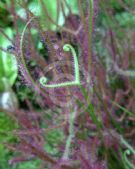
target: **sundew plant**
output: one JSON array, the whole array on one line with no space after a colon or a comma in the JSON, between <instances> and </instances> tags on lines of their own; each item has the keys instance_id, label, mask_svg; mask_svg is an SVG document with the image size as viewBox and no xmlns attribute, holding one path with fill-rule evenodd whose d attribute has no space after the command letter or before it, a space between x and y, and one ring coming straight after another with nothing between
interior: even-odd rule
<instances>
[{"instance_id":1,"label":"sundew plant","mask_svg":"<svg viewBox=\"0 0 135 169\"><path fill-rule=\"evenodd\" d=\"M135 4L135 0L1 0L0 3L0 101L0 168L3 169L135 169L135 65L135 30L135 14L134 10Z\"/></svg>"}]
</instances>

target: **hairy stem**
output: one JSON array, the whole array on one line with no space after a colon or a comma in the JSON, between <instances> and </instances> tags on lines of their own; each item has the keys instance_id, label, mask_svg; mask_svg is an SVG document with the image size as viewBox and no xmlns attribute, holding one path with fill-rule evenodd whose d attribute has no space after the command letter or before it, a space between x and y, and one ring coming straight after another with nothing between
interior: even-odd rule
<instances>
[{"instance_id":1,"label":"hairy stem","mask_svg":"<svg viewBox=\"0 0 135 169\"><path fill-rule=\"evenodd\" d=\"M74 123L77 111L75 110L70 114L69 121L69 134L68 138L66 142L65 150L63 155L63 159L66 160L69 158L70 150L71 143L73 138L74 138Z\"/></svg>"}]
</instances>

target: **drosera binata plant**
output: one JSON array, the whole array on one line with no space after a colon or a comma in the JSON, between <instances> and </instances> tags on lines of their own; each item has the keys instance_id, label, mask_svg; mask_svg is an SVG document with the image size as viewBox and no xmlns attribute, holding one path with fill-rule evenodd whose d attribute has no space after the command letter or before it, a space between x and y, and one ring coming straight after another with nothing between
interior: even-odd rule
<instances>
[{"instance_id":1,"label":"drosera binata plant","mask_svg":"<svg viewBox=\"0 0 135 169\"><path fill-rule=\"evenodd\" d=\"M66 44L63 46L63 50L66 52L67 52L71 51L73 59L74 73L74 81L69 81L61 83L53 84L47 84L48 80L47 77L43 76L39 79L40 84L46 88L58 88L70 86L77 86L81 85L80 78L80 73L78 60L76 52L72 45L68 44ZM76 116L76 110L74 110L74 111L70 113L68 120L69 124L69 135L66 142L65 148L62 159L64 160L68 160L70 153L70 148L72 140L74 136L74 123ZM27 28L33 19L35 19L35 17L32 17L26 24L23 30L21 38L20 45L21 56L22 62L27 72L28 76L29 76L31 81L34 82L34 81L29 72L27 68L23 54L23 43L25 32Z\"/></svg>"},{"instance_id":2,"label":"drosera binata plant","mask_svg":"<svg viewBox=\"0 0 135 169\"><path fill-rule=\"evenodd\" d=\"M69 86L74 86L82 84L80 83L80 79L79 66L77 56L74 48L69 44L65 44L63 47L63 49L66 53L67 52L71 50L73 57L74 70L74 74L75 80L73 81L69 81L61 83L53 84L47 84L47 78L44 76L39 79L41 80L39 80L41 85L48 88L57 88Z\"/></svg>"},{"instance_id":3,"label":"drosera binata plant","mask_svg":"<svg viewBox=\"0 0 135 169\"><path fill-rule=\"evenodd\" d=\"M74 72L74 77L75 77L74 81L69 81L61 83L53 84L47 84L48 80L47 77L43 76L39 79L40 84L45 87L48 88L57 88L71 86L76 86L81 85L80 81L80 77L79 66L77 55L75 50L72 45L68 44L66 44L63 46L63 50L66 52L67 52L71 51L73 56ZM23 43L25 32L27 28L32 21L36 17L32 17L27 23L24 28L21 36L20 45L20 49L22 62L26 71L27 71L27 73L31 81L31 82L35 84L33 79L29 73L28 69L27 68L23 54Z\"/></svg>"},{"instance_id":4,"label":"drosera binata plant","mask_svg":"<svg viewBox=\"0 0 135 169\"><path fill-rule=\"evenodd\" d=\"M95 53L92 46L94 46L94 19L96 11L95 10L97 0L86 0L86 6L84 0L78 0L79 11L79 15L76 17L71 14L70 16L66 18L66 28L73 30L77 30L77 33L72 34L73 39L67 39L70 32L67 35L64 28L62 31L55 32L40 30L43 47L49 47L45 50L40 50L37 53L37 57L44 53L46 50L47 56L43 55L47 62L43 64L38 60L34 66L30 66L31 58L37 59L35 56L35 50L32 50L27 58L27 53L35 44L31 44L27 47L28 42L25 32L28 27L32 28L31 23L35 17L32 16L27 18L25 27L22 34L20 47L23 67L30 78L28 77L33 84L36 78L37 86L40 85L39 91L35 91L42 96L38 104L43 106L37 110L41 113L36 114L37 108L35 112L32 111L32 118L30 115L27 120L31 125L30 121L34 124L39 123L38 127L34 126L18 131L19 135L23 135L22 141L20 145L24 146L24 151L26 146L30 148L29 155L33 154L46 164L42 168L50 167L51 166L56 169L71 169L80 168L113 169L121 168L125 169L134 168L132 157L135 154L133 148L128 145L126 141L132 142L131 133L124 133L120 130L122 127L128 131L132 128L134 120L133 116L129 111L133 112L132 107L127 109L131 105L127 105L131 98L131 94L126 94L132 87L128 81L128 85L117 86L112 90L111 85L106 80L106 70L102 64L102 59L98 58ZM54 146L60 150L58 160L56 160L48 154L46 148L43 152L43 147L39 145L39 139L33 139L36 136L41 134L42 139L42 133L56 128L55 124L59 123L58 127L62 128L65 138L60 146L55 144ZM71 55L73 62L70 62L75 72L72 74L72 81L67 75L68 67L61 67L66 64L57 65L57 59L58 59L60 55L61 60L64 52ZM118 130L118 135L125 134L123 138L128 137L124 142L121 138L120 150L121 150L122 163L120 161L120 157L115 157L112 152L116 150L120 142L120 140L110 137L110 132L107 131L108 127L111 131ZM52 74L59 74L58 77L63 77L67 79L63 81L58 81L54 77L54 82L48 79L53 76L50 72L47 77L47 72L55 68L56 69ZM129 74L133 77L130 72L125 71L121 64L122 69L115 71L120 76L126 75L123 81L127 83L126 80ZM78 60L78 55L72 44L76 44L80 50L80 63ZM68 88L65 90L66 87L70 87L69 92L73 94L67 96ZM49 89L55 89L56 94L49 98L48 95L51 96L54 91ZM41 128L43 124L48 124L47 129ZM45 65L50 62L54 62L51 66ZM55 43L58 43L57 48L53 48ZM76 88L83 87L79 90L74 90L74 86ZM121 122L121 116L119 119L119 114L122 114L123 119ZM29 143L32 138L35 144ZM61 33L61 37L57 37L57 33ZM124 113L128 113L126 115L129 119L125 118ZM79 69L79 62L83 70ZM61 53L61 44L64 50ZM34 123L33 117L33 113L36 120ZM70 27L70 22L75 23ZM69 104L70 98L74 99ZM91 87L91 81L93 90L89 90ZM27 112L25 118L27 119L28 114ZM58 4L58 8L63 7ZM31 104L30 106L28 111L31 110ZM76 29L77 26L82 29ZM119 94L119 89L121 89L121 93ZM116 99L121 97L120 101ZM30 101L33 107L33 101ZM61 0L57 0L57 2L61 2ZM60 59L58 63L62 63ZM28 70L32 70L30 74ZM34 104L34 108L38 105ZM48 122L48 114L50 118ZM120 124L116 124L118 120ZM47 166L46 162L50 162ZM76 18L80 19L77 22ZM28 31L28 37L30 35ZM63 116L65 121L63 122ZM25 137L23 133L27 136Z\"/></svg>"}]
</instances>

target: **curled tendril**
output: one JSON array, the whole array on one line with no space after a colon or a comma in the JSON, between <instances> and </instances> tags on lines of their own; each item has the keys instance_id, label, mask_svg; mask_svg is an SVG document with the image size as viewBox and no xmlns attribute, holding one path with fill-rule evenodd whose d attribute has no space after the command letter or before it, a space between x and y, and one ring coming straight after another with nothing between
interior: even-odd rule
<instances>
[{"instance_id":1,"label":"curled tendril","mask_svg":"<svg viewBox=\"0 0 135 169\"><path fill-rule=\"evenodd\" d=\"M124 144L128 149L131 153L135 155L135 149L124 139L121 135L120 139L122 144Z\"/></svg>"},{"instance_id":2,"label":"curled tendril","mask_svg":"<svg viewBox=\"0 0 135 169\"><path fill-rule=\"evenodd\" d=\"M40 84L46 84L48 80L47 78L43 76L43 77L40 78Z\"/></svg>"},{"instance_id":3,"label":"curled tendril","mask_svg":"<svg viewBox=\"0 0 135 169\"><path fill-rule=\"evenodd\" d=\"M129 156L132 152L133 155L135 155L135 149L124 139L121 135L120 139L122 144L124 144L127 148L128 149L124 152L123 157L123 158L125 162L129 167L129 168L134 169L135 169L135 165L130 162L127 157L128 154Z\"/></svg>"},{"instance_id":4,"label":"curled tendril","mask_svg":"<svg viewBox=\"0 0 135 169\"><path fill-rule=\"evenodd\" d=\"M74 48L69 44L65 44L63 47L63 49L65 52L69 52L71 50L73 57L74 71L75 71L74 75L75 77L74 81L69 81L61 83L53 84L47 84L47 78L44 76L39 79L40 84L45 87L50 88L56 88L69 86L73 86L80 85L80 79L79 66L77 56Z\"/></svg>"},{"instance_id":5,"label":"curled tendril","mask_svg":"<svg viewBox=\"0 0 135 169\"><path fill-rule=\"evenodd\" d=\"M123 155L125 163L132 169L135 169L135 165L130 162L127 157L127 155L130 155L131 153L131 152L128 148L124 153L124 155Z\"/></svg>"}]
</instances>

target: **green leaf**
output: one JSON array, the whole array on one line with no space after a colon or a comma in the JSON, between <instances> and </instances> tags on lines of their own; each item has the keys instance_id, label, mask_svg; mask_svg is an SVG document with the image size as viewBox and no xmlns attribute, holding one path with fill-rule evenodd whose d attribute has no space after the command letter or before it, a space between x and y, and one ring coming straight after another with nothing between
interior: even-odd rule
<instances>
[{"instance_id":1,"label":"green leaf","mask_svg":"<svg viewBox=\"0 0 135 169\"><path fill-rule=\"evenodd\" d=\"M26 168L31 169L35 169L39 168L41 162L39 161L41 160L32 160L34 161L30 161L21 163L18 165L19 169L28 169Z\"/></svg>"},{"instance_id":2,"label":"green leaf","mask_svg":"<svg viewBox=\"0 0 135 169\"><path fill-rule=\"evenodd\" d=\"M8 134L8 132L12 132L11 131L18 128L18 124L13 121L6 113L2 112L0 112L0 142L10 142L16 139L14 135L12 134Z\"/></svg>"},{"instance_id":3,"label":"green leaf","mask_svg":"<svg viewBox=\"0 0 135 169\"><path fill-rule=\"evenodd\" d=\"M15 56L11 54L7 54L6 52L0 51L0 80L2 84L2 79L5 78L7 79L10 86L12 86L14 83L16 79L18 70L17 67L17 62ZM11 46L11 44L6 38L1 35L0 42L0 43L3 48L7 48L10 44ZM11 29L9 28L8 27L5 31L6 34L11 38L13 37L13 33Z\"/></svg>"},{"instance_id":4,"label":"green leaf","mask_svg":"<svg viewBox=\"0 0 135 169\"><path fill-rule=\"evenodd\" d=\"M8 165L8 159L12 157L12 153L7 149L3 143L3 142L6 143L13 143L17 142L17 137L15 137L12 133L13 130L18 128L18 124L14 121L4 112L1 112L0 110L0 168L3 169L11 169L11 166Z\"/></svg>"},{"instance_id":5,"label":"green leaf","mask_svg":"<svg viewBox=\"0 0 135 169\"><path fill-rule=\"evenodd\" d=\"M73 1L69 0L66 0L69 5L71 9L73 14L79 14L78 5L78 0L71 0Z\"/></svg>"},{"instance_id":6,"label":"green leaf","mask_svg":"<svg viewBox=\"0 0 135 169\"><path fill-rule=\"evenodd\" d=\"M51 2L50 4L50 0L40 0L38 1L32 2L29 4L29 8L31 12L32 12L36 15L40 17L41 25L42 25L44 29L50 29L54 31L58 28L57 27L53 22L52 23L48 17L49 16L51 19L52 20L60 26L63 26L65 22L65 18L63 14L61 6L59 10L57 10L58 5L57 4L57 0L53 0L52 4ZM78 9L77 0L71 0L73 1L67 0L67 4L69 5L71 9L73 14L79 14ZM67 17L69 14L69 10L65 3L63 1L64 8L64 12ZM45 11L45 8L48 14L48 16L47 15ZM57 19L58 16L58 21Z\"/></svg>"}]
</instances>

